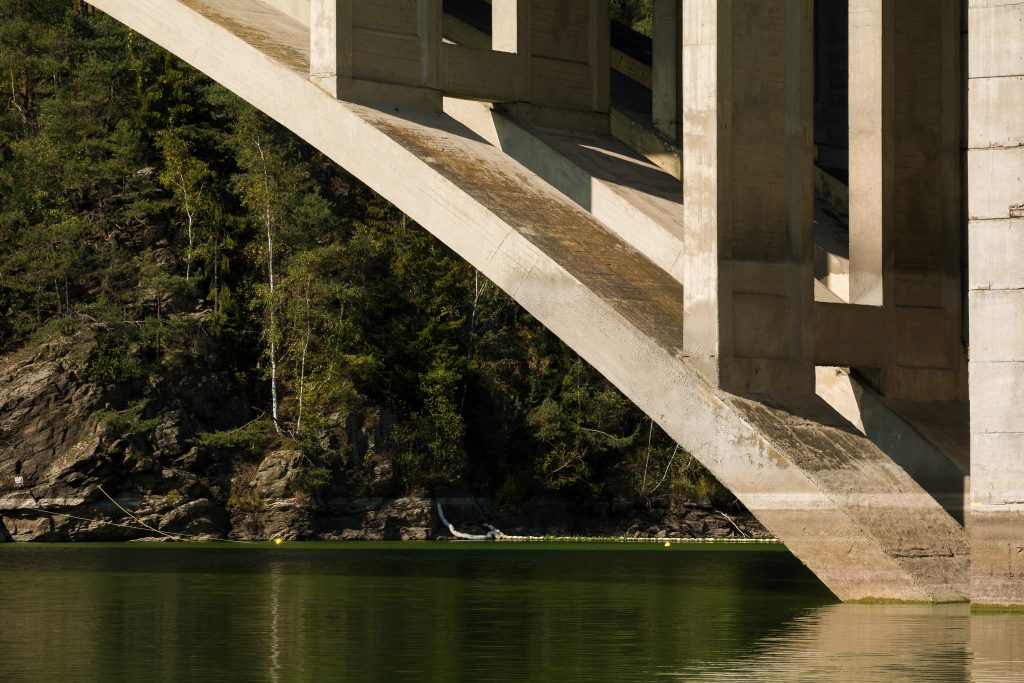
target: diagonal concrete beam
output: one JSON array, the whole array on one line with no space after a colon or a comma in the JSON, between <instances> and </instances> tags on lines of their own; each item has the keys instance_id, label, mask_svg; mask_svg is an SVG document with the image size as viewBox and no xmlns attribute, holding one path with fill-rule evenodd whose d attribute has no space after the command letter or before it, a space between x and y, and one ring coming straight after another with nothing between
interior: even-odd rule
<instances>
[{"instance_id":1,"label":"diagonal concrete beam","mask_svg":"<svg viewBox=\"0 0 1024 683\"><path fill-rule=\"evenodd\" d=\"M298 21L243 0L94 0L93 5L178 55L282 123L378 191L493 280L599 370L696 457L842 599L881 598L932 601L963 601L967 595L967 546L963 529L900 468L819 398L812 396L738 397L714 389L693 370L681 350L683 323L680 285L585 211L518 163L443 113L373 109L336 100L308 81L308 34Z\"/></svg>"}]
</instances>

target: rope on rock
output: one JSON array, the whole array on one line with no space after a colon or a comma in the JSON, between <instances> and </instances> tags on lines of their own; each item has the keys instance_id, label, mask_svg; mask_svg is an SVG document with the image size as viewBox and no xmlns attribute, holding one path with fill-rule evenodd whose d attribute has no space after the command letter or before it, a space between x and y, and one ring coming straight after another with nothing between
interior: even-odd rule
<instances>
[{"instance_id":1,"label":"rope on rock","mask_svg":"<svg viewBox=\"0 0 1024 683\"><path fill-rule=\"evenodd\" d=\"M135 515L123 507L112 497L105 491L102 485L97 485L98 490L114 504L117 508L144 528L164 536L173 540L180 540L181 536L171 534L155 528L147 524Z\"/></svg>"},{"instance_id":2,"label":"rope on rock","mask_svg":"<svg viewBox=\"0 0 1024 683\"><path fill-rule=\"evenodd\" d=\"M137 523L134 525L115 522L111 521L80 516L43 507L33 494L33 499L37 509L52 516L63 516L67 518L103 525L141 531L151 531L176 541L189 540L211 540L208 536L184 532L174 533L165 532L148 525L132 513L123 507L115 500L99 484L98 489L121 511ZM215 540L219 542L252 543L252 541L224 538Z\"/></svg>"}]
</instances>

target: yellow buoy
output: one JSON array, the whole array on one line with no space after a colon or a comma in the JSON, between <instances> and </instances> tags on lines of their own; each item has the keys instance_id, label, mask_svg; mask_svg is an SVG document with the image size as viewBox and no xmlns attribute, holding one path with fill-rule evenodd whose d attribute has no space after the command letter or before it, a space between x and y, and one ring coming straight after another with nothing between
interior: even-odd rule
<instances>
[{"instance_id":1,"label":"yellow buoy","mask_svg":"<svg viewBox=\"0 0 1024 683\"><path fill-rule=\"evenodd\" d=\"M280 538L276 538L274 541L275 545L279 545L283 543L283 539Z\"/></svg>"},{"instance_id":2,"label":"yellow buoy","mask_svg":"<svg viewBox=\"0 0 1024 683\"><path fill-rule=\"evenodd\" d=\"M665 548L671 547L671 542L665 540L664 547L667 547Z\"/></svg>"}]
</instances>

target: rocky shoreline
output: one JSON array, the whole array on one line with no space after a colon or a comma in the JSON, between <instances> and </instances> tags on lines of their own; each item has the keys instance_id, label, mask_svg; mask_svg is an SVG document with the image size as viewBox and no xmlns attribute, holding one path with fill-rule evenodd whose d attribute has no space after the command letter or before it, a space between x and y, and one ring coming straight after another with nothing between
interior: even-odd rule
<instances>
[{"instance_id":1,"label":"rocky shoreline","mask_svg":"<svg viewBox=\"0 0 1024 683\"><path fill-rule=\"evenodd\" d=\"M5 495L0 503L0 533L6 541L36 542L45 541L232 540L433 540L454 538L438 519L434 500L426 497L407 497L391 499L339 499L328 501L271 500L258 511L235 516L204 497L170 506L149 497L125 498L114 502L86 502L33 499L30 494L24 497ZM543 501L524 513L521 508L497 509L485 519L509 537L609 540L704 539L768 539L772 536L747 513L729 514L698 503L671 510L630 510L626 515L613 517L593 505L574 505L560 501ZM445 501L446 514L458 531L471 534L487 533L476 505L488 506L487 501Z\"/></svg>"},{"instance_id":2,"label":"rocky shoreline","mask_svg":"<svg viewBox=\"0 0 1024 683\"><path fill-rule=\"evenodd\" d=\"M126 413L115 388L89 381L87 361L92 346L86 338L62 340L0 359L0 487L0 539L18 541L123 541L160 538L260 540L273 539L376 540L451 538L450 532L438 522L435 497L399 494L389 462L372 456L383 441L381 415L369 414L347 419L346 451L326 484L310 484L310 463L299 450L280 447L243 456L219 448L196 448L193 437L214 414L234 409L226 381L213 374L202 378L187 404L168 402L147 420L150 427L143 437L125 430L118 420ZM511 505L483 499L442 498L447 517L461 532L483 533L480 523L489 522L511 536L536 536L632 538L690 537L701 538L769 537L768 533L746 512L700 500L660 508L625 498L580 503L561 500L543 500Z\"/></svg>"}]
</instances>

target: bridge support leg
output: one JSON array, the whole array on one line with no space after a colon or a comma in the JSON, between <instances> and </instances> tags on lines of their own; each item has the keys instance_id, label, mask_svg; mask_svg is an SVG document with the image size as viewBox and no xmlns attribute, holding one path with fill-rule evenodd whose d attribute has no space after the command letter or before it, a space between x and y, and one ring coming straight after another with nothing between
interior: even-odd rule
<instances>
[{"instance_id":1,"label":"bridge support leg","mask_svg":"<svg viewBox=\"0 0 1024 683\"><path fill-rule=\"evenodd\" d=\"M715 384L730 391L759 392L770 390L814 393L814 373L803 333L813 299L812 226L812 2L808 0L767 0L756 2L720 2L716 0L689 0L683 4L683 161L685 238L684 273L685 349L704 374Z\"/></svg>"},{"instance_id":2,"label":"bridge support leg","mask_svg":"<svg viewBox=\"0 0 1024 683\"><path fill-rule=\"evenodd\" d=\"M607 133L610 107L610 32L609 3L605 0L495 0L492 4L494 15L492 42L495 49L517 53L519 70L518 95L515 102L506 105L508 111L521 121L539 125Z\"/></svg>"},{"instance_id":3,"label":"bridge support leg","mask_svg":"<svg viewBox=\"0 0 1024 683\"><path fill-rule=\"evenodd\" d=\"M970 320L971 499L968 526L972 550L972 602L981 605L1024 605L1024 264L1024 192L1021 185L1021 170L1024 166L1024 123L1016 112L1024 98L1024 83L1019 76L1024 57L1024 39L1005 28L1024 23L1024 6L1016 2L972 3L969 12L969 103L968 164Z\"/></svg>"}]
</instances>

